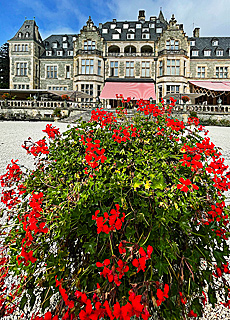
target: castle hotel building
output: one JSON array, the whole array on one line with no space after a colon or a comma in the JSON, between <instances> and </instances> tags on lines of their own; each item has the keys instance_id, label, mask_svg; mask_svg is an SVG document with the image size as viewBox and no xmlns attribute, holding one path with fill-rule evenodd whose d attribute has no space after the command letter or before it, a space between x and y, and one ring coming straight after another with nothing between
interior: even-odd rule
<instances>
[{"instance_id":1,"label":"castle hotel building","mask_svg":"<svg viewBox=\"0 0 230 320\"><path fill-rule=\"evenodd\" d=\"M158 102L161 97L177 94L186 95L192 93L203 94L195 100L197 104L205 101L209 104L216 104L219 97L223 104L230 104L230 37L200 37L200 28L194 28L193 37L189 37L185 34L182 24L178 24L173 14L169 22L165 19L161 10L158 17L152 15L147 22L144 11L140 9L137 21L119 21L115 19L95 26L90 17L78 34L68 34L50 35L47 39L42 39L35 21L31 20L25 20L22 26L9 42L10 68L10 89L40 89L56 91L65 91L76 90L90 94L92 98L84 98L81 102L96 101L96 96L106 100L112 105L116 104L116 94L122 93L125 97L129 96L134 100L141 98L147 99L151 98Z\"/></svg>"}]
</instances>

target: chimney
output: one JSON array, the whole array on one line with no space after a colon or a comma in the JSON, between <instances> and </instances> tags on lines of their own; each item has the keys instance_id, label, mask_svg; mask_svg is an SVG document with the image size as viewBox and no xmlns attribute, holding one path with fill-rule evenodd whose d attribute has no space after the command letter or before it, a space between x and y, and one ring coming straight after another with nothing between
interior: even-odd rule
<instances>
[{"instance_id":1,"label":"chimney","mask_svg":"<svg viewBox=\"0 0 230 320\"><path fill-rule=\"evenodd\" d=\"M145 21L145 10L139 10L138 22L139 21Z\"/></svg>"},{"instance_id":2,"label":"chimney","mask_svg":"<svg viewBox=\"0 0 230 320\"><path fill-rule=\"evenodd\" d=\"M200 32L200 28L195 28L193 31L193 37L199 38Z\"/></svg>"},{"instance_id":3,"label":"chimney","mask_svg":"<svg viewBox=\"0 0 230 320\"><path fill-rule=\"evenodd\" d=\"M99 23L99 29L102 29L102 23Z\"/></svg>"},{"instance_id":4,"label":"chimney","mask_svg":"<svg viewBox=\"0 0 230 320\"><path fill-rule=\"evenodd\" d=\"M115 19L113 19L113 23L116 23L118 21Z\"/></svg>"}]
</instances>

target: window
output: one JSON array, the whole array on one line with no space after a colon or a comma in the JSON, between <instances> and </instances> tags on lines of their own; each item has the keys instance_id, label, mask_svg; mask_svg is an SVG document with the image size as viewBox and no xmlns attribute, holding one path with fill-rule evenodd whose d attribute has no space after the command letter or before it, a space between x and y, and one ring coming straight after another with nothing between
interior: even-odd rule
<instances>
[{"instance_id":1,"label":"window","mask_svg":"<svg viewBox=\"0 0 230 320\"><path fill-rule=\"evenodd\" d=\"M186 61L184 61L184 76L186 76Z\"/></svg>"},{"instance_id":2,"label":"window","mask_svg":"<svg viewBox=\"0 0 230 320\"><path fill-rule=\"evenodd\" d=\"M223 56L223 51L224 50L220 49L216 51L216 55L219 56Z\"/></svg>"},{"instance_id":3,"label":"window","mask_svg":"<svg viewBox=\"0 0 230 320\"><path fill-rule=\"evenodd\" d=\"M28 71L27 67L27 63L22 62L20 63L16 63L16 75L19 76L27 76L27 71Z\"/></svg>"},{"instance_id":4,"label":"window","mask_svg":"<svg viewBox=\"0 0 230 320\"><path fill-rule=\"evenodd\" d=\"M142 39L149 39L149 34L145 33L146 34L142 34Z\"/></svg>"},{"instance_id":5,"label":"window","mask_svg":"<svg viewBox=\"0 0 230 320\"><path fill-rule=\"evenodd\" d=\"M28 52L28 45L26 43L25 47L25 51Z\"/></svg>"},{"instance_id":6,"label":"window","mask_svg":"<svg viewBox=\"0 0 230 320\"><path fill-rule=\"evenodd\" d=\"M84 59L82 60L82 64L81 73L84 74L93 74L94 60L88 59Z\"/></svg>"},{"instance_id":7,"label":"window","mask_svg":"<svg viewBox=\"0 0 230 320\"><path fill-rule=\"evenodd\" d=\"M63 56L63 51L57 51L57 56Z\"/></svg>"},{"instance_id":8,"label":"window","mask_svg":"<svg viewBox=\"0 0 230 320\"><path fill-rule=\"evenodd\" d=\"M21 46L21 51L25 51L25 45L23 43Z\"/></svg>"},{"instance_id":9,"label":"window","mask_svg":"<svg viewBox=\"0 0 230 320\"><path fill-rule=\"evenodd\" d=\"M111 24L110 27L111 29L115 29L116 25L117 24Z\"/></svg>"},{"instance_id":10,"label":"window","mask_svg":"<svg viewBox=\"0 0 230 320\"><path fill-rule=\"evenodd\" d=\"M166 49L169 50L178 50L179 48L179 41L177 40L167 40L166 43Z\"/></svg>"},{"instance_id":11,"label":"window","mask_svg":"<svg viewBox=\"0 0 230 320\"><path fill-rule=\"evenodd\" d=\"M108 29L102 29L102 33L108 33Z\"/></svg>"},{"instance_id":12,"label":"window","mask_svg":"<svg viewBox=\"0 0 230 320\"><path fill-rule=\"evenodd\" d=\"M162 76L163 74L163 61L159 61L159 76Z\"/></svg>"},{"instance_id":13,"label":"window","mask_svg":"<svg viewBox=\"0 0 230 320\"><path fill-rule=\"evenodd\" d=\"M38 78L39 77L38 68L38 64L36 64L35 67L35 77Z\"/></svg>"},{"instance_id":14,"label":"window","mask_svg":"<svg viewBox=\"0 0 230 320\"><path fill-rule=\"evenodd\" d=\"M211 50L204 50L204 56L211 56Z\"/></svg>"},{"instance_id":15,"label":"window","mask_svg":"<svg viewBox=\"0 0 230 320\"><path fill-rule=\"evenodd\" d=\"M68 65L66 65L66 78L68 78L69 80L70 76L70 66Z\"/></svg>"},{"instance_id":16,"label":"window","mask_svg":"<svg viewBox=\"0 0 230 320\"><path fill-rule=\"evenodd\" d=\"M201 66L198 66L197 69L197 77L200 78L205 78L205 73L206 69L205 71L206 68Z\"/></svg>"},{"instance_id":17,"label":"window","mask_svg":"<svg viewBox=\"0 0 230 320\"><path fill-rule=\"evenodd\" d=\"M141 29L142 28L142 24L136 24L136 29Z\"/></svg>"},{"instance_id":18,"label":"window","mask_svg":"<svg viewBox=\"0 0 230 320\"><path fill-rule=\"evenodd\" d=\"M197 50L192 50L192 56L198 56L199 55L199 51Z\"/></svg>"},{"instance_id":19,"label":"window","mask_svg":"<svg viewBox=\"0 0 230 320\"><path fill-rule=\"evenodd\" d=\"M26 89L29 89L29 85L26 85Z\"/></svg>"},{"instance_id":20,"label":"window","mask_svg":"<svg viewBox=\"0 0 230 320\"><path fill-rule=\"evenodd\" d=\"M156 28L156 33L162 33L162 28Z\"/></svg>"},{"instance_id":21,"label":"window","mask_svg":"<svg viewBox=\"0 0 230 320\"><path fill-rule=\"evenodd\" d=\"M212 42L212 46L218 46L218 40L213 40Z\"/></svg>"},{"instance_id":22,"label":"window","mask_svg":"<svg viewBox=\"0 0 230 320\"><path fill-rule=\"evenodd\" d=\"M110 76L117 77L118 77L118 61L111 61L110 64Z\"/></svg>"},{"instance_id":23,"label":"window","mask_svg":"<svg viewBox=\"0 0 230 320\"><path fill-rule=\"evenodd\" d=\"M180 60L171 59L167 59L167 75L180 75Z\"/></svg>"},{"instance_id":24,"label":"window","mask_svg":"<svg viewBox=\"0 0 230 320\"><path fill-rule=\"evenodd\" d=\"M26 32L25 37L28 38L29 38L29 34L30 33Z\"/></svg>"},{"instance_id":25,"label":"window","mask_svg":"<svg viewBox=\"0 0 230 320\"><path fill-rule=\"evenodd\" d=\"M95 41L87 40L88 41L84 41L84 50L95 50Z\"/></svg>"},{"instance_id":26,"label":"window","mask_svg":"<svg viewBox=\"0 0 230 320\"><path fill-rule=\"evenodd\" d=\"M65 36L63 36L63 41L67 41L67 37Z\"/></svg>"},{"instance_id":27,"label":"window","mask_svg":"<svg viewBox=\"0 0 230 320\"><path fill-rule=\"evenodd\" d=\"M101 60L98 60L98 75L101 75Z\"/></svg>"},{"instance_id":28,"label":"window","mask_svg":"<svg viewBox=\"0 0 230 320\"><path fill-rule=\"evenodd\" d=\"M158 86L158 91L159 99L161 99L163 95L162 86Z\"/></svg>"},{"instance_id":29,"label":"window","mask_svg":"<svg viewBox=\"0 0 230 320\"><path fill-rule=\"evenodd\" d=\"M14 89L17 89L17 85L14 85Z\"/></svg>"},{"instance_id":30,"label":"window","mask_svg":"<svg viewBox=\"0 0 230 320\"><path fill-rule=\"evenodd\" d=\"M144 61L146 62L142 62L142 66L141 75L143 77L150 77L150 62L148 61Z\"/></svg>"},{"instance_id":31,"label":"window","mask_svg":"<svg viewBox=\"0 0 230 320\"><path fill-rule=\"evenodd\" d=\"M134 75L134 61L127 61L126 64L126 77L133 77Z\"/></svg>"},{"instance_id":32,"label":"window","mask_svg":"<svg viewBox=\"0 0 230 320\"><path fill-rule=\"evenodd\" d=\"M195 46L195 40L191 40L193 41L190 41L190 46Z\"/></svg>"},{"instance_id":33,"label":"window","mask_svg":"<svg viewBox=\"0 0 230 320\"><path fill-rule=\"evenodd\" d=\"M57 66L47 66L47 78L57 78Z\"/></svg>"},{"instance_id":34,"label":"window","mask_svg":"<svg viewBox=\"0 0 230 320\"><path fill-rule=\"evenodd\" d=\"M127 23L123 24L123 29L128 29L129 28L129 24L125 24Z\"/></svg>"},{"instance_id":35,"label":"window","mask_svg":"<svg viewBox=\"0 0 230 320\"><path fill-rule=\"evenodd\" d=\"M17 51L15 52L20 51L20 45L16 45L18 44L14 45L14 51Z\"/></svg>"},{"instance_id":36,"label":"window","mask_svg":"<svg viewBox=\"0 0 230 320\"><path fill-rule=\"evenodd\" d=\"M57 48L57 42L53 42L53 46L52 44L53 48Z\"/></svg>"},{"instance_id":37,"label":"window","mask_svg":"<svg viewBox=\"0 0 230 320\"><path fill-rule=\"evenodd\" d=\"M46 56L52 56L52 51L46 51Z\"/></svg>"},{"instance_id":38,"label":"window","mask_svg":"<svg viewBox=\"0 0 230 320\"><path fill-rule=\"evenodd\" d=\"M67 42L63 42L63 48L68 48L68 43Z\"/></svg>"},{"instance_id":39,"label":"window","mask_svg":"<svg viewBox=\"0 0 230 320\"><path fill-rule=\"evenodd\" d=\"M154 23L150 23L149 26L149 28L155 28L155 24Z\"/></svg>"},{"instance_id":40,"label":"window","mask_svg":"<svg viewBox=\"0 0 230 320\"><path fill-rule=\"evenodd\" d=\"M68 51L67 55L69 56L73 56L73 51L71 50L69 51Z\"/></svg>"},{"instance_id":41,"label":"window","mask_svg":"<svg viewBox=\"0 0 230 320\"><path fill-rule=\"evenodd\" d=\"M134 39L134 34L127 34L127 39Z\"/></svg>"},{"instance_id":42,"label":"window","mask_svg":"<svg viewBox=\"0 0 230 320\"><path fill-rule=\"evenodd\" d=\"M180 86L178 85L167 85L166 88L166 94L173 93L179 93L179 90Z\"/></svg>"},{"instance_id":43,"label":"window","mask_svg":"<svg viewBox=\"0 0 230 320\"><path fill-rule=\"evenodd\" d=\"M101 85L97 85L97 96L99 97L101 93Z\"/></svg>"},{"instance_id":44,"label":"window","mask_svg":"<svg viewBox=\"0 0 230 320\"><path fill-rule=\"evenodd\" d=\"M120 34L113 34L112 37L112 39L120 39Z\"/></svg>"},{"instance_id":45,"label":"window","mask_svg":"<svg viewBox=\"0 0 230 320\"><path fill-rule=\"evenodd\" d=\"M21 31L18 35L19 38L22 38L22 34Z\"/></svg>"},{"instance_id":46,"label":"window","mask_svg":"<svg viewBox=\"0 0 230 320\"><path fill-rule=\"evenodd\" d=\"M216 67L216 77L219 78L228 78L228 67Z\"/></svg>"},{"instance_id":47,"label":"window","mask_svg":"<svg viewBox=\"0 0 230 320\"><path fill-rule=\"evenodd\" d=\"M81 91L92 96L93 96L93 84L81 84ZM81 98L81 101L84 102L84 101L86 102L93 101L93 97L91 98Z\"/></svg>"}]
</instances>

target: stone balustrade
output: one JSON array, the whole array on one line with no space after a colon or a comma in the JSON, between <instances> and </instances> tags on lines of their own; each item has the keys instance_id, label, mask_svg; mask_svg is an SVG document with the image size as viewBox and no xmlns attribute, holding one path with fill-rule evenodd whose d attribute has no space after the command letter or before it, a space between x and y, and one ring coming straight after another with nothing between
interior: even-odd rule
<instances>
[{"instance_id":1,"label":"stone balustrade","mask_svg":"<svg viewBox=\"0 0 230 320\"><path fill-rule=\"evenodd\" d=\"M20 108L33 109L40 109L38 108L45 109L43 108L52 109L59 108L63 109L90 108L95 107L95 103L80 103L69 101L49 101L43 100L45 101L25 100L7 100L9 101L4 100L0 100L0 107L1 109L5 108L14 109Z\"/></svg>"},{"instance_id":2,"label":"stone balustrade","mask_svg":"<svg viewBox=\"0 0 230 320\"><path fill-rule=\"evenodd\" d=\"M185 113L183 112L189 113L193 111L199 113L214 113L212 114L219 113L230 113L230 105L203 105L189 104L186 104L182 105L176 105L173 110L174 112Z\"/></svg>"}]
</instances>

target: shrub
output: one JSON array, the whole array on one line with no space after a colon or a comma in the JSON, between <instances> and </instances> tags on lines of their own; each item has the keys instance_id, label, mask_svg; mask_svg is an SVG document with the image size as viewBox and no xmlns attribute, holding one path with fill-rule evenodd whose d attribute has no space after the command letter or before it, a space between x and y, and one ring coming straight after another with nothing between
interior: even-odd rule
<instances>
[{"instance_id":1,"label":"shrub","mask_svg":"<svg viewBox=\"0 0 230 320\"><path fill-rule=\"evenodd\" d=\"M44 139L34 142L30 139L22 146L36 158L36 169L32 172L23 172L23 168L14 161L7 167L7 173L0 178L3 189L2 202L8 207L2 212L6 221L1 227L1 283L0 304L2 317L13 312L18 304L25 318L30 319L24 305L31 310L40 303L42 316L34 314L32 318L37 320L42 319L129 319L134 316L147 320L151 316L156 316L160 319L183 319L200 316L207 300L215 305L217 291L223 289L225 293L223 304L229 306L228 294L229 286L225 275L230 273L226 259L228 252L227 240L229 219L224 194L229 187L230 174L223 162L220 153L208 137L202 138L198 133L205 129L197 124L197 118L190 119L189 126L170 116L171 107L143 104L140 100L137 114L130 123L125 120L125 113L119 123L113 114L100 109L93 110L90 123L84 122L60 135L58 129L48 124L45 130L49 137L49 143ZM19 284L4 290L7 274L13 275ZM196 123L194 130L190 125Z\"/></svg>"}]
</instances>

